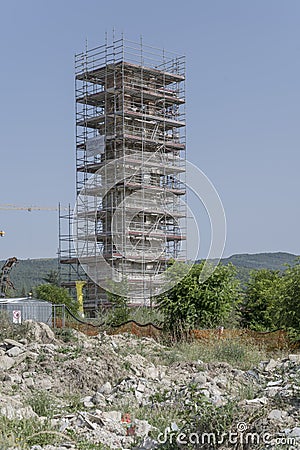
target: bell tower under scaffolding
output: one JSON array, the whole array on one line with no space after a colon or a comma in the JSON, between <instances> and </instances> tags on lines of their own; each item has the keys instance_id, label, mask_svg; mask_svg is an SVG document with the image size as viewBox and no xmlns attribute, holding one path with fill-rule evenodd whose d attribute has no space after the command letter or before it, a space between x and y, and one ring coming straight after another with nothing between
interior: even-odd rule
<instances>
[{"instance_id":1,"label":"bell tower under scaffolding","mask_svg":"<svg viewBox=\"0 0 300 450\"><path fill-rule=\"evenodd\" d=\"M76 281L83 280L87 282L84 291L84 308L92 313L107 301L102 282L111 268L114 282L126 279L129 289L131 302L135 304L148 304L149 298L161 292L156 276L165 271L171 260L186 260L186 239L185 170L185 58L168 52L144 45L142 41L138 43L112 37L112 42L107 39L104 45L75 55L76 137L76 182L77 204L73 211L59 213L59 256L61 271L61 284L75 293ZM99 264L100 259L107 269ZM116 281L116 274L121 275Z\"/></svg>"}]
</instances>

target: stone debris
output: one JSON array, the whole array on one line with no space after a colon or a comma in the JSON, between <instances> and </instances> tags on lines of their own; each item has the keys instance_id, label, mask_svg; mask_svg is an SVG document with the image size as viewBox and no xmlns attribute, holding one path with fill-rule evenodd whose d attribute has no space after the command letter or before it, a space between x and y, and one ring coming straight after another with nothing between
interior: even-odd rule
<instances>
[{"instance_id":1,"label":"stone debris","mask_svg":"<svg viewBox=\"0 0 300 450\"><path fill-rule=\"evenodd\" d=\"M126 334L112 336L102 333L95 337L89 337L73 330L71 342L67 343L58 340L48 325L29 322L28 339L18 342L8 338L0 344L0 376L1 380L0 415L13 419L35 418L43 423L45 417L36 413L28 401L38 395L49 395L56 407L51 422L61 434L66 436L59 445L32 446L30 450L57 450L76 449L76 444L68 441L68 432L93 444L101 443L111 449L134 450L148 450L161 448L155 438L160 431L179 433L182 424L172 419L166 429L159 429L151 424L151 417L142 417L137 411L164 409L171 411L185 408L193 404L193 398L197 395L216 408L226 405L229 401L237 401L245 423L253 417L259 417L251 426L258 432L266 431L295 439L295 445L288 448L292 450L300 447L299 413L300 409L300 354L289 354L286 358L265 360L247 372L237 369L224 362L208 363L202 361L178 362L163 366L161 355L168 352L167 348L149 338L137 338ZM66 412L73 395L78 395L78 404L72 411ZM241 399L241 391L251 392ZM275 450L276 445L268 447Z\"/></svg>"}]
</instances>

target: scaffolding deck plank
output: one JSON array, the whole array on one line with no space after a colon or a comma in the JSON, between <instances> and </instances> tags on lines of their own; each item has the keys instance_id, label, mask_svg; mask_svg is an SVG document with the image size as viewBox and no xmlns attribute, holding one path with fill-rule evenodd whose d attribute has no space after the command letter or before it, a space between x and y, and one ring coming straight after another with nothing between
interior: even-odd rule
<instances>
[{"instance_id":1,"label":"scaffolding deck plank","mask_svg":"<svg viewBox=\"0 0 300 450\"><path fill-rule=\"evenodd\" d=\"M160 82L161 85L165 85L178 82L181 82L185 80L185 76L180 74L165 71L149 67L128 62L124 61L120 61L114 64L109 64L90 70L84 70L76 74L76 79L83 81L90 81L90 82L102 84L106 82L110 75L113 76L115 72L119 72L123 70L136 72L140 72L145 80L147 76L148 77L155 77L156 84Z\"/></svg>"}]
</instances>

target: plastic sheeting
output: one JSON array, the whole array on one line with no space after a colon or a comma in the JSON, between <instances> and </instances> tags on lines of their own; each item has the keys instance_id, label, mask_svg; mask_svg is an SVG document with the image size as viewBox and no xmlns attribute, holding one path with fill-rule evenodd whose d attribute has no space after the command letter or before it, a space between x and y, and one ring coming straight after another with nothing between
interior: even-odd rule
<instances>
[{"instance_id":1,"label":"plastic sheeting","mask_svg":"<svg viewBox=\"0 0 300 450\"><path fill-rule=\"evenodd\" d=\"M87 157L91 157L104 153L105 147L105 135L100 135L93 138L88 139L86 142L86 151Z\"/></svg>"}]
</instances>

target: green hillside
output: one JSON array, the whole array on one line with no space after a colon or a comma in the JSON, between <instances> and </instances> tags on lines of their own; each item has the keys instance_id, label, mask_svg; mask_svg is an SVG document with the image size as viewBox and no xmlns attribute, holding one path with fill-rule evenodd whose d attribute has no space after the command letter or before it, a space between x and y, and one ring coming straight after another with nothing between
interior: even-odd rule
<instances>
[{"instance_id":1,"label":"green hillside","mask_svg":"<svg viewBox=\"0 0 300 450\"><path fill-rule=\"evenodd\" d=\"M299 257L290 253L278 252L276 253L242 254L233 255L227 258L222 259L223 264L227 264L231 263L238 268L238 276L243 283L247 281L251 270L265 268L276 270L285 270L285 264L293 265ZM57 270L58 264L56 259L44 258L46 259L34 259L20 260L18 264L11 270L11 279L16 289L15 296L20 296L31 291L33 287L43 282L43 278L52 270ZM5 261L0 261L0 266L1 268Z\"/></svg>"},{"instance_id":2,"label":"green hillside","mask_svg":"<svg viewBox=\"0 0 300 450\"><path fill-rule=\"evenodd\" d=\"M54 258L47 258L43 259L33 259L21 260L13 267L11 271L10 278L14 285L16 289L13 296L24 296L25 292L27 294L32 291L33 287L43 282L43 278L52 270L57 270L58 266L58 261ZM0 267L2 267L5 261L0 261Z\"/></svg>"},{"instance_id":3,"label":"green hillside","mask_svg":"<svg viewBox=\"0 0 300 450\"><path fill-rule=\"evenodd\" d=\"M227 258L222 259L222 264L227 264L232 263L237 269L237 275L243 285L248 281L251 271L256 269L260 269L267 268L265 269L284 271L287 265L294 265L299 257L293 254L288 253L284 252L277 252L275 253L244 254L233 255Z\"/></svg>"},{"instance_id":4,"label":"green hillside","mask_svg":"<svg viewBox=\"0 0 300 450\"><path fill-rule=\"evenodd\" d=\"M293 254L282 252L278 252L276 253L270 253L248 254L241 254L233 255L227 258L222 259L222 262L225 264L231 263L237 267L241 267L253 270L254 269L258 269L265 268L275 270L284 270L286 264L293 265L299 256Z\"/></svg>"}]
</instances>

